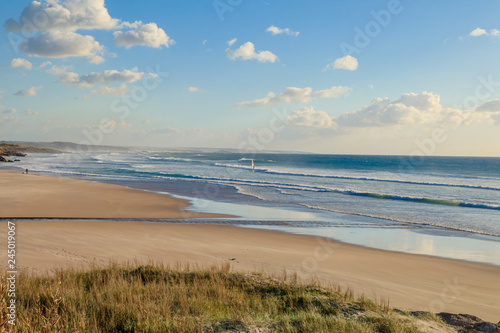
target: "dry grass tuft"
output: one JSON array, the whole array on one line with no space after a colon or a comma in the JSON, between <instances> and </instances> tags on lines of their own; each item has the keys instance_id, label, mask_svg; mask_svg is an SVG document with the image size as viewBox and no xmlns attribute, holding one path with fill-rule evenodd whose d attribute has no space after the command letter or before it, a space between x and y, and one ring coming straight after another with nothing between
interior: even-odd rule
<instances>
[{"instance_id":1,"label":"dry grass tuft","mask_svg":"<svg viewBox=\"0 0 500 333\"><path fill-rule=\"evenodd\" d=\"M22 273L18 276L17 315L17 332L251 332L418 332L416 318L401 315L388 308L388 304L380 304L365 297L355 299L351 290L325 289L314 283L306 285L299 283L296 275L278 277L232 272L229 265L206 268L184 266L168 267L160 265L112 264L108 267L92 267L88 269L72 269L60 270L51 275L37 275ZM6 328L5 280L0 280L1 310L2 327Z\"/></svg>"}]
</instances>

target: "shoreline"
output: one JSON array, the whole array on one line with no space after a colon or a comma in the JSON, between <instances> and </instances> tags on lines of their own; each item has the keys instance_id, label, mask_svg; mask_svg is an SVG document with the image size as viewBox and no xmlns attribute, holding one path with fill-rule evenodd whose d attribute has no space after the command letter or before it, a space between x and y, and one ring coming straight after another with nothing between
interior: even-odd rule
<instances>
[{"instance_id":1,"label":"shoreline","mask_svg":"<svg viewBox=\"0 0 500 333\"><path fill-rule=\"evenodd\" d=\"M500 267L472 262L381 250L344 243L321 237L293 234L279 231L204 224L71 221L18 221L19 266L39 272L76 265L83 265L94 262L104 264L113 258L122 261L138 260L145 263L151 260L172 263L186 262L202 265L230 262L235 270L259 270L270 273L296 272L304 281L314 277L324 283L338 283L343 287L351 287L355 292L382 299L389 298L391 305L405 309L468 313L496 323L500 312ZM216 218L224 215L188 212L186 201L158 194L111 185L71 179L29 175L0 170L0 180L7 186L0 196L2 206L0 217L25 217L39 215L64 215L69 218L129 218L138 217L151 218L160 216L164 218ZM6 265L6 256L1 256L1 264Z\"/></svg>"}]
</instances>

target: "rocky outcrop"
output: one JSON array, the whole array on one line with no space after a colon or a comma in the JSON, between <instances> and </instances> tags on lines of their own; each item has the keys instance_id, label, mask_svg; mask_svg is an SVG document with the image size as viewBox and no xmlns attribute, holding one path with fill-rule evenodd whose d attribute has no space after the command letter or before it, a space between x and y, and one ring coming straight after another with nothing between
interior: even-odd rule
<instances>
[{"instance_id":1,"label":"rocky outcrop","mask_svg":"<svg viewBox=\"0 0 500 333\"><path fill-rule=\"evenodd\" d=\"M25 157L26 155L26 154L18 152L19 151L9 150L2 150L0 153L1 156L8 156Z\"/></svg>"},{"instance_id":2,"label":"rocky outcrop","mask_svg":"<svg viewBox=\"0 0 500 333\"><path fill-rule=\"evenodd\" d=\"M500 332L500 322L496 324L488 322L486 322L475 316L466 314L456 314L446 313L442 312L437 314L443 321L452 326L456 328L459 333L467 333L486 332L490 333Z\"/></svg>"},{"instance_id":3,"label":"rocky outcrop","mask_svg":"<svg viewBox=\"0 0 500 333\"><path fill-rule=\"evenodd\" d=\"M12 156L19 157L24 157L27 155L17 150L22 147L20 147L16 145L4 144L0 144L0 162L13 162L12 160L5 158L8 157Z\"/></svg>"}]
</instances>

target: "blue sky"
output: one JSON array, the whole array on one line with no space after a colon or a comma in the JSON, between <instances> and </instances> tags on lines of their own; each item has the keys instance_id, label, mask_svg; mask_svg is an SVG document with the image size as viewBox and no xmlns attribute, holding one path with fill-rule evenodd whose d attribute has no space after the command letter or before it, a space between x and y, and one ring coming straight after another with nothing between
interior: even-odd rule
<instances>
[{"instance_id":1,"label":"blue sky","mask_svg":"<svg viewBox=\"0 0 500 333\"><path fill-rule=\"evenodd\" d=\"M452 155L477 155L500 156L500 77L498 61L500 42L500 1L311 1L274 1L224 0L191 2L183 1L156 1L43 0L39 2L21 1L2 1L0 21L4 23L0 37L2 48L0 55L0 140L67 141L97 144L191 147L243 148L255 150L295 150L325 153Z\"/></svg>"}]
</instances>

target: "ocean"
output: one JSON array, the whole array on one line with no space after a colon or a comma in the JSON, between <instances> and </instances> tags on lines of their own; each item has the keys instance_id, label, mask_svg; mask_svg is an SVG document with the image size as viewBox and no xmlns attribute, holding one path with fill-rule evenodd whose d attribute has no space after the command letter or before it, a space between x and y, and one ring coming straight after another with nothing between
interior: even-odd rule
<instances>
[{"instance_id":1,"label":"ocean","mask_svg":"<svg viewBox=\"0 0 500 333\"><path fill-rule=\"evenodd\" d=\"M78 154L31 154L16 165L43 173L124 185L162 193L166 192L191 200L197 210L240 215L242 220L253 220L249 227L263 227L299 233L321 235L361 245L404 252L435 255L500 265L500 158L466 157L382 156L296 154L279 153L251 154L227 152L185 151L164 152L156 151L136 152L93 152Z\"/></svg>"}]
</instances>

